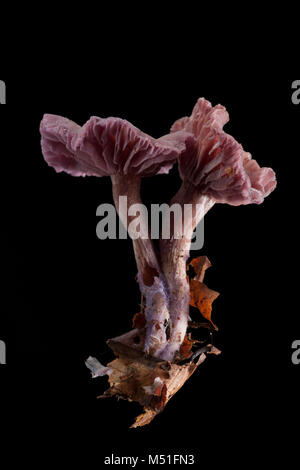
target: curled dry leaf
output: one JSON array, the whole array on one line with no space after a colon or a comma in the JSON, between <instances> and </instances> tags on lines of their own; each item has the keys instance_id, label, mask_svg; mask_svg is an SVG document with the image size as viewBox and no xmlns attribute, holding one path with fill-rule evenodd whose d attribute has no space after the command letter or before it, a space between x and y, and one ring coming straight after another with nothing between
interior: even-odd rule
<instances>
[{"instance_id":1,"label":"curled dry leaf","mask_svg":"<svg viewBox=\"0 0 300 470\"><path fill-rule=\"evenodd\" d=\"M186 335L182 344L181 343L180 351L180 355L182 359L186 359L191 357L192 355L192 348L195 343L197 343L197 341L191 339L191 335L190 334L186 334Z\"/></svg>"},{"instance_id":2,"label":"curled dry leaf","mask_svg":"<svg viewBox=\"0 0 300 470\"><path fill-rule=\"evenodd\" d=\"M203 283L192 279L190 282L190 305L194 307L198 308L204 318L207 319L216 330L219 329L213 323L211 318L212 308L212 304L215 299L219 296L219 293L210 289Z\"/></svg>"},{"instance_id":3,"label":"curled dry leaf","mask_svg":"<svg viewBox=\"0 0 300 470\"><path fill-rule=\"evenodd\" d=\"M192 266L196 274L194 278L196 280L200 282L203 282L206 270L210 267L211 267L211 263L208 258L207 256L202 256L195 258L190 262L188 266Z\"/></svg>"},{"instance_id":4,"label":"curled dry leaf","mask_svg":"<svg viewBox=\"0 0 300 470\"><path fill-rule=\"evenodd\" d=\"M219 296L219 293L208 288L203 282L206 270L211 267L211 263L207 256L201 256L193 259L188 265L188 271L191 266L195 272L195 276L189 281L190 285L190 305L198 309L204 318L209 321L210 325L216 330L218 330L217 326L213 323L211 318L212 310L212 304L215 299ZM194 322L190 326L195 328L198 323ZM198 326L203 326L200 322Z\"/></svg>"},{"instance_id":5,"label":"curled dry leaf","mask_svg":"<svg viewBox=\"0 0 300 470\"><path fill-rule=\"evenodd\" d=\"M220 352L210 344L201 349L201 353L195 358L198 360L187 360L184 364L172 363L149 356L146 357L143 351L143 344L145 333L142 329L137 328L121 336L109 340L108 344L115 354L116 358L106 366L110 369L109 380L109 389L102 395L97 398L104 398L114 396L137 402L143 407L143 413L137 417L132 426L133 428L143 426L150 423L156 415L162 412L168 402L172 397L184 384L190 377L200 364L205 360L208 353L217 354Z\"/></svg>"}]
</instances>

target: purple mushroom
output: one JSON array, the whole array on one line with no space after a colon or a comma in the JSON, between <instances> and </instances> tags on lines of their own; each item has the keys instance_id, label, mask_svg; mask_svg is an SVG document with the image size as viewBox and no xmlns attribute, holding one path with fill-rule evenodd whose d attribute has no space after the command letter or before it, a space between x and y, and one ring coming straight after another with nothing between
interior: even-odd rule
<instances>
[{"instance_id":1,"label":"purple mushroom","mask_svg":"<svg viewBox=\"0 0 300 470\"><path fill-rule=\"evenodd\" d=\"M167 345L160 351L160 356L165 359L172 360L185 337L189 315L189 302L190 298L189 287L186 278L186 262L189 255L192 234L194 229L210 208L216 203L225 203L235 206L254 203L259 204L276 188L276 180L274 171L269 168L260 168L256 161L251 159L251 154L244 152L243 148L234 138L223 131L223 126L229 121L229 116L225 108L220 105L213 107L205 98L200 98L197 102L190 117L184 117L175 122L171 128L171 132L185 131L193 135L196 140L187 142L186 149L179 155L178 162L182 184L179 190L172 200L170 204L192 204L194 208L191 221L184 221L189 229L180 239L160 240L160 247L162 267L168 286L169 292L170 338Z\"/></svg>"},{"instance_id":2,"label":"purple mushroom","mask_svg":"<svg viewBox=\"0 0 300 470\"><path fill-rule=\"evenodd\" d=\"M141 131L125 120L112 117L104 119L97 117L91 117L87 123L82 127L67 119L60 116L45 114L40 126L42 151L46 162L58 172L64 171L74 176L95 176L100 177L107 176L111 177L115 205L124 224L129 223L135 218L124 211L119 205L119 196L127 196L127 207L141 203L140 192L141 178L158 174L167 173L174 164L182 151L186 149L185 140L195 140L183 130L158 139L155 139ZM140 229L141 237L133 239L133 245L138 271L138 278L141 292L146 301L145 314L147 323L146 328L145 352L155 355L167 342L166 329L169 321L168 296L166 282L152 241L148 232L148 222L143 220Z\"/></svg>"},{"instance_id":3,"label":"purple mushroom","mask_svg":"<svg viewBox=\"0 0 300 470\"><path fill-rule=\"evenodd\" d=\"M46 114L40 125L42 151L46 162L58 172L64 171L74 176L111 176L114 201L122 222L129 222L135 218L119 206L119 196L128 196L128 206L141 203L140 186L142 178L168 172L177 160L182 184L170 204L178 203L182 208L189 203L193 209L189 216L190 220L184 222L187 228L179 238L173 221L170 239L160 239L160 253L156 252L148 230L148 220L141 221L141 237L132 239L138 271L138 278L141 292L145 299L146 335L144 347L145 352L165 360L174 361L186 334L189 315L190 292L186 277L186 262L189 255L190 245L194 229L210 208L216 203L226 203L234 206L253 203L260 204L276 186L275 174L271 168L261 168L233 137L223 132L223 126L230 120L227 111L220 105L214 107L202 97L197 102L190 117L184 117L173 124L170 135L155 139L144 133L125 120L112 117L104 119L94 116L82 127L63 117Z\"/></svg>"}]
</instances>

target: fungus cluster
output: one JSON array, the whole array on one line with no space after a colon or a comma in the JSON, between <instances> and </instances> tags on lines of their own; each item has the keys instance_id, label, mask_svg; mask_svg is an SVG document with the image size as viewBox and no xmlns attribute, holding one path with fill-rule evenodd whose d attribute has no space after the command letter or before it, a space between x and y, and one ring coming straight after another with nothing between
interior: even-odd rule
<instances>
[{"instance_id":1,"label":"fungus cluster","mask_svg":"<svg viewBox=\"0 0 300 470\"><path fill-rule=\"evenodd\" d=\"M195 291L202 293L202 306L210 295L212 300L216 297L203 283L204 271L210 265L206 257L201 257L193 264L197 275L189 283L186 273L191 241L194 229L214 203L225 203L235 206L246 204L260 204L276 187L276 178L272 169L260 167L234 138L223 131L223 126L230 120L226 109L220 105L213 107L207 100L199 98L190 117L184 117L174 123L168 135L155 139L139 130L126 120L112 117L106 118L92 117L82 127L63 117L45 114L40 126L42 151L46 162L58 172L64 171L74 176L110 176L114 201L121 220L129 222L135 218L119 206L119 196L127 196L128 206L141 202L140 188L142 178L170 172L169 171L177 161L182 182L180 189L171 200L170 205L179 204L183 209L186 204L191 204L190 220L184 222L186 230L177 238L175 220L172 224L169 239L160 238L158 248L153 244L148 227L148 221L140 219L140 237L132 240L137 265L139 286L145 307L140 316L135 318L133 330L107 342L118 358L106 367L102 366L93 358L89 358L87 365L95 376L109 374L110 388L106 395L117 394L137 401L143 405L146 413L137 419L136 425L146 424L162 409L171 397L183 384L208 353L219 352L209 344L199 349L200 353L192 353L193 342L187 334L189 319L189 306L197 303ZM129 377L124 386L120 377L120 369L126 374L130 368L136 372L132 384Z\"/></svg>"}]
</instances>

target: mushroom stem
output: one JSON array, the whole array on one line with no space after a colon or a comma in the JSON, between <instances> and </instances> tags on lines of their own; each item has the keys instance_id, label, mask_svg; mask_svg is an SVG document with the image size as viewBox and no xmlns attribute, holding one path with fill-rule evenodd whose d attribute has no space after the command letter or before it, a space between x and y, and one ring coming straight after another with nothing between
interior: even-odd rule
<instances>
[{"instance_id":1,"label":"mushroom stem","mask_svg":"<svg viewBox=\"0 0 300 470\"><path fill-rule=\"evenodd\" d=\"M157 351L165 346L167 341L166 330L169 320L168 301L165 278L160 267L153 242L152 242L148 228L148 220L145 214L139 213L139 232L140 236L136 237L129 228L128 232L132 239L135 256L138 270L138 279L141 292L145 298L146 335L144 351L156 357ZM140 189L141 177L117 174L111 177L112 181L114 202L120 218L126 228L129 227L131 222L136 218L136 214L132 215L130 208L135 204L142 204L140 196ZM120 206L119 201L120 196L126 196L127 200L126 209Z\"/></svg>"},{"instance_id":2,"label":"mushroom stem","mask_svg":"<svg viewBox=\"0 0 300 470\"><path fill-rule=\"evenodd\" d=\"M181 238L175 238L175 223L171 228L173 237L168 240L164 239L160 239L160 247L162 267L164 273L168 284L169 292L170 337L168 343L160 352L160 357L165 360L173 360L183 341L186 333L189 316L189 309L190 295L186 272L186 263L189 256L192 235L195 228L215 202L212 198L198 193L193 185L183 182L181 187L172 200L171 205L176 203L181 206L183 217L181 222L184 227ZM187 203L191 205L192 211L188 212L184 218L184 207Z\"/></svg>"}]
</instances>

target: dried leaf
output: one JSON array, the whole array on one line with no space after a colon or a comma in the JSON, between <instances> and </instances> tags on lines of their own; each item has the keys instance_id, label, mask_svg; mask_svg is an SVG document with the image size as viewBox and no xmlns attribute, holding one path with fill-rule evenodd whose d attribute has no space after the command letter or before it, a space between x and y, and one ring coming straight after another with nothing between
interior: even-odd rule
<instances>
[{"instance_id":1,"label":"dried leaf","mask_svg":"<svg viewBox=\"0 0 300 470\"><path fill-rule=\"evenodd\" d=\"M163 383L163 382L160 377L156 377L154 380L153 384L149 386L145 386L143 387L147 394L155 395L156 396L160 396L162 391Z\"/></svg>"},{"instance_id":2,"label":"dried leaf","mask_svg":"<svg viewBox=\"0 0 300 470\"><path fill-rule=\"evenodd\" d=\"M140 329L144 328L146 324L146 320L145 315L144 313L136 313L133 318L132 328L134 329L136 328Z\"/></svg>"},{"instance_id":3,"label":"dried leaf","mask_svg":"<svg viewBox=\"0 0 300 470\"><path fill-rule=\"evenodd\" d=\"M181 345L180 348L180 355L182 359L186 359L191 357L192 353L192 349L193 345L196 341L193 341L190 336L191 335L186 334L184 340Z\"/></svg>"},{"instance_id":4,"label":"dried leaf","mask_svg":"<svg viewBox=\"0 0 300 470\"><path fill-rule=\"evenodd\" d=\"M198 308L203 317L208 320L211 324L216 330L218 329L211 320L212 306L213 301L219 296L219 293L208 288L205 284L194 279L190 280L190 305L194 307Z\"/></svg>"},{"instance_id":5,"label":"dried leaf","mask_svg":"<svg viewBox=\"0 0 300 470\"><path fill-rule=\"evenodd\" d=\"M143 341L144 331L136 329L121 336L108 340L108 345L110 346L117 357L106 366L112 371L109 375L109 382L110 388L104 392L104 394L97 398L103 398L115 396L139 403L144 408L142 414L136 418L135 423L130 427L136 427L143 426L151 422L153 418L161 412L172 397L184 384L190 377L197 368L206 358L207 354L210 350L213 354L217 353L212 350L212 345L207 345L202 348L202 353L196 358L189 359L183 364L166 362L150 356L146 357L143 351ZM141 340L137 343L133 340L140 334Z\"/></svg>"},{"instance_id":6,"label":"dried leaf","mask_svg":"<svg viewBox=\"0 0 300 470\"><path fill-rule=\"evenodd\" d=\"M164 408L167 400L167 393L168 391L166 383L164 383L153 397L150 403L151 408L159 412Z\"/></svg>"},{"instance_id":7,"label":"dried leaf","mask_svg":"<svg viewBox=\"0 0 300 470\"><path fill-rule=\"evenodd\" d=\"M206 268L207 269L212 266L208 258L209 257L204 256L200 256L200 257L195 258L190 262L188 266L192 266L196 274L194 278L194 280L196 280L202 283L205 275Z\"/></svg>"}]
</instances>

